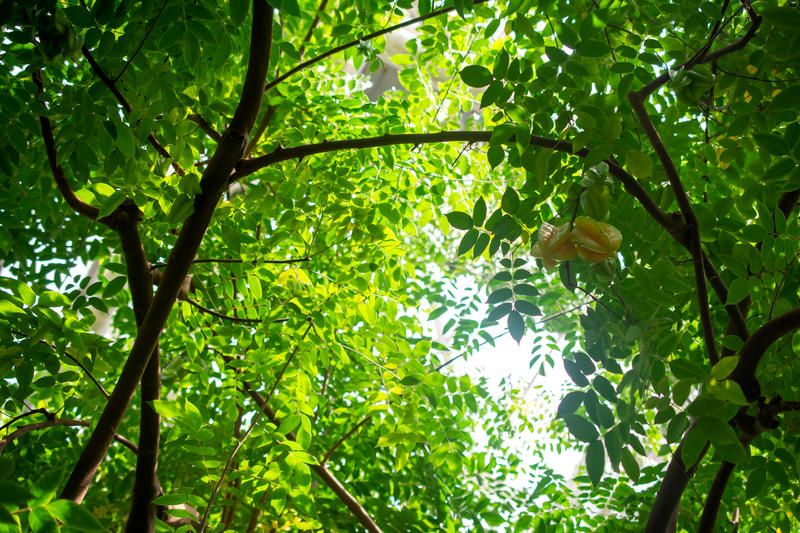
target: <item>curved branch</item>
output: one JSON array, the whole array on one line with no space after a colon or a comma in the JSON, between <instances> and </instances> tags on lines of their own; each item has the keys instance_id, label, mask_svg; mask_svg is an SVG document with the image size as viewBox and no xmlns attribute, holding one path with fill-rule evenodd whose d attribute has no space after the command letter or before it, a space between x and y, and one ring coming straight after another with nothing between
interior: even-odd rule
<instances>
[{"instance_id":1,"label":"curved branch","mask_svg":"<svg viewBox=\"0 0 800 533\"><path fill-rule=\"evenodd\" d=\"M738 383L749 400L753 400L758 397L759 388L755 376L758 366L762 358L771 345L782 337L788 334L800 329L800 308L796 308L769 321L754 332L745 343L739 352L739 363L730 378Z\"/></svg>"},{"instance_id":2,"label":"curved branch","mask_svg":"<svg viewBox=\"0 0 800 533\"><path fill-rule=\"evenodd\" d=\"M83 420L76 419L54 418L52 419L26 425L18 428L0 441L0 452L2 452L6 446L18 438L34 430L43 429L55 426L82 427L90 427L90 423ZM114 432L113 438L134 453L138 453L138 447L128 439Z\"/></svg>"},{"instance_id":3,"label":"curved branch","mask_svg":"<svg viewBox=\"0 0 800 533\"><path fill-rule=\"evenodd\" d=\"M217 258L195 259L192 264L214 263L233 264L249 263L254 264L287 264L310 261L311 257L305 256L306 257L275 260L259 259L246 260L239 258ZM155 263L150 265L150 270L163 268L168 264L164 263Z\"/></svg>"},{"instance_id":4,"label":"curved branch","mask_svg":"<svg viewBox=\"0 0 800 533\"><path fill-rule=\"evenodd\" d=\"M381 533L381 529L367 511L330 471L323 464L314 464L309 466L335 494L340 500L370 533ZM253 400L267 416L273 424L280 426L280 421L275 412L269 406L262 395L252 388L249 382L243 382L243 388ZM286 434L286 438L295 442L296 436L290 432ZM226 358L227 361L232 358Z\"/></svg>"},{"instance_id":5,"label":"curved branch","mask_svg":"<svg viewBox=\"0 0 800 533\"><path fill-rule=\"evenodd\" d=\"M186 296L185 301L202 312L221 319L237 323L250 324L258 324L263 321L260 319L254 319L235 317L237 316L226 315L205 307Z\"/></svg>"},{"instance_id":6,"label":"curved branch","mask_svg":"<svg viewBox=\"0 0 800 533\"><path fill-rule=\"evenodd\" d=\"M327 51L300 63L283 74L266 84L265 91L268 91L293 75L333 55L368 41L408 26L416 24L435 17L455 11L456 8L451 6L431 11L426 15L420 16L374 32L333 48ZM472 5L478 5L486 2L489 0L475 0Z\"/></svg>"}]
</instances>

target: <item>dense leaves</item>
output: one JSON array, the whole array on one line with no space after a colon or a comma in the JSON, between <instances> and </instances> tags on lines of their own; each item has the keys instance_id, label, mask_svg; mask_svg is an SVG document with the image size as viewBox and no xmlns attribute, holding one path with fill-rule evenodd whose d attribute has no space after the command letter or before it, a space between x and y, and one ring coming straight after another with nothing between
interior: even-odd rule
<instances>
[{"instance_id":1,"label":"dense leaves","mask_svg":"<svg viewBox=\"0 0 800 533\"><path fill-rule=\"evenodd\" d=\"M800 47L797 6L792 2L486 2L402 2L229 1L36 0L28 3L0 1L0 113L5 125L0 154L0 531L121 531L130 511L137 461L153 452L147 419L160 428L158 484L144 489L164 528L247 531L249 525L283 530L456 531L663 530L677 507L679 528L735 527L743 531L790 530L800 514L798 468L800 313L798 197L800 193ZM156 311L170 314L158 342L161 372L144 376L141 395L128 405L86 497L63 499L60 493L121 378L135 339L148 335L146 305L135 287L173 287L179 301ZM470 366L506 335L514 341L501 357L524 361L531 372L497 382ZM269 10L271 46L251 66L251 23ZM188 241L200 243L189 278L170 279L178 250ZM242 95L264 92L252 130L241 134ZM535 379L539 373L557 380L563 368L567 390L551 402ZM231 159L218 202L205 205L214 170ZM667 471L691 480L691 490L674 489ZM265 83L247 86L258 66L269 65ZM732 465L730 480L717 492L714 477ZM214 210L207 230L195 221ZM575 457L555 461L552 450Z\"/></svg>"}]
</instances>

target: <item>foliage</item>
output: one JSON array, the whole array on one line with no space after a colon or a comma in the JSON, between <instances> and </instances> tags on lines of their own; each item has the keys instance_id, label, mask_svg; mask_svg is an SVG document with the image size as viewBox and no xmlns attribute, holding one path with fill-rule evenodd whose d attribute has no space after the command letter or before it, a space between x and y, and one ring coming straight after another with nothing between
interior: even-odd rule
<instances>
[{"instance_id":1,"label":"foliage","mask_svg":"<svg viewBox=\"0 0 800 533\"><path fill-rule=\"evenodd\" d=\"M797 454L800 395L794 361L800 349L800 234L796 206L800 192L799 11L794 2L543 1L359 2L232 0L223 7L210 0L38 0L26 4L0 0L2 36L0 112L8 127L0 142L0 401L0 531L101 530L189 530L366 530L666 531L677 507L677 529L712 531L716 522L749 530L791 530L800 510ZM449 363L494 344L498 323L516 341L532 337L531 368L563 367L571 382L554 415L527 412L521 391L457 373ZM584 453L576 479L565 479L545 466L541 449L512 441L548 423L547 446ZM367 75L396 69L400 86L369 99ZM455 288L465 276L480 282L480 292ZM432 320L444 323L442 336L431 335Z\"/></svg>"}]
</instances>

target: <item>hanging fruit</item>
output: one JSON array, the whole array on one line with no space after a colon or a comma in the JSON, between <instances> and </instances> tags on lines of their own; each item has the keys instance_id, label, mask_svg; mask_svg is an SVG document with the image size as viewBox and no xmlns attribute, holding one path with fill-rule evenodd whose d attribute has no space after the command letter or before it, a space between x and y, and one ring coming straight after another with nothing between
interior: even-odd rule
<instances>
[{"instance_id":1,"label":"hanging fruit","mask_svg":"<svg viewBox=\"0 0 800 533\"><path fill-rule=\"evenodd\" d=\"M573 228L568 223L557 227L547 223L543 224L539 231L538 238L531 250L533 256L542 259L545 268L551 268L559 262L572 260L577 257L590 263L600 263L614 257L621 244L622 238L621 234L617 228L611 225L586 216L580 216L575 219Z\"/></svg>"},{"instance_id":2,"label":"hanging fruit","mask_svg":"<svg viewBox=\"0 0 800 533\"><path fill-rule=\"evenodd\" d=\"M541 258L546 268L554 267L557 262L571 260L577 256L577 252L574 245L571 240L571 232L568 223L557 227L544 222L539 230L537 242L533 246L531 252L534 257Z\"/></svg>"}]
</instances>

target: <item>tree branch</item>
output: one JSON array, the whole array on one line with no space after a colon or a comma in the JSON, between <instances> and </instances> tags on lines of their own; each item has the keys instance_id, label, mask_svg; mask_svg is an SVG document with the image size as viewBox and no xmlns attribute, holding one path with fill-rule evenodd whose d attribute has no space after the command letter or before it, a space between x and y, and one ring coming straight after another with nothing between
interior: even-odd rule
<instances>
[{"instance_id":1,"label":"tree branch","mask_svg":"<svg viewBox=\"0 0 800 533\"><path fill-rule=\"evenodd\" d=\"M746 397L751 401L758 398L760 391L755 375L759 364L763 356L772 344L785 335L800 329L800 308L796 308L769 321L754 332L745 343L739 352L739 363L730 377L740 385Z\"/></svg>"},{"instance_id":2,"label":"tree branch","mask_svg":"<svg viewBox=\"0 0 800 533\"><path fill-rule=\"evenodd\" d=\"M374 520L359 502L355 498L324 465L320 464L308 465L336 495L340 500L370 533L381 533L381 530ZM253 389L249 382L243 382L243 388L253 400L267 416L273 424L280 425L280 421L275 413L268 405L263 396ZM296 438L295 435L291 432L286 434L286 438L295 442Z\"/></svg>"},{"instance_id":3,"label":"tree branch","mask_svg":"<svg viewBox=\"0 0 800 533\"><path fill-rule=\"evenodd\" d=\"M197 124L203 132L204 132L212 139L218 143L220 142L222 138L221 134L214 129L201 115L192 113L187 116L187 120L188 120Z\"/></svg>"},{"instance_id":4,"label":"tree branch","mask_svg":"<svg viewBox=\"0 0 800 533\"><path fill-rule=\"evenodd\" d=\"M145 369L141 384L139 447L137 458L131 507L126 526L128 532L155 531L158 507L151 502L159 496L160 488L157 472L160 437L160 416L153 408L152 401L160 399L160 352L157 344ZM153 280L137 226L141 215L138 211L129 211L119 218L118 228L137 328L141 327L152 301L153 293Z\"/></svg>"},{"instance_id":5,"label":"tree branch","mask_svg":"<svg viewBox=\"0 0 800 533\"><path fill-rule=\"evenodd\" d=\"M217 204L224 191L234 167L241 157L262 99L271 45L273 10L264 0L254 0L251 40L247 71L240 101L231 123L205 169L200 183L201 191L195 198L194 211L185 222L170 256L163 277L121 373L120 378L62 492L60 497L78 502L82 501L105 454L147 365L208 227Z\"/></svg>"},{"instance_id":6,"label":"tree branch","mask_svg":"<svg viewBox=\"0 0 800 533\"><path fill-rule=\"evenodd\" d=\"M90 423L86 421L77 419L57 418L54 418L40 422L34 423L19 427L4 438L0 440L0 453L4 450L7 445L22 436L32 431L48 428L55 426L80 427L90 427ZM114 433L112 438L133 452L138 454L138 447L128 439L118 434Z\"/></svg>"},{"instance_id":7,"label":"tree branch","mask_svg":"<svg viewBox=\"0 0 800 533\"><path fill-rule=\"evenodd\" d=\"M89 50L86 46L82 46L81 51L94 72L107 87L127 114L131 113L132 109L130 104L118 88L115 82L106 73L94 58ZM150 145L154 147L161 156L170 160L173 168L178 175L182 176L186 173L181 166L175 161L169 153L152 134L148 134L147 139Z\"/></svg>"},{"instance_id":8,"label":"tree branch","mask_svg":"<svg viewBox=\"0 0 800 533\"><path fill-rule=\"evenodd\" d=\"M688 195L680 179L677 168L662 141L644 106L647 93L643 90L629 93L628 99L647 137L655 151L664 169L675 195L679 207L687 228L690 253L693 259L694 272L701 326L709 360L713 366L719 359L709 305L704 262L699 229L699 224L695 215Z\"/></svg>"},{"instance_id":9,"label":"tree branch","mask_svg":"<svg viewBox=\"0 0 800 533\"><path fill-rule=\"evenodd\" d=\"M700 521L697 529L698 533L713 533L714 527L721 503L722 496L736 465L723 460L715 476L710 489L707 495Z\"/></svg>"},{"instance_id":10,"label":"tree branch","mask_svg":"<svg viewBox=\"0 0 800 533\"><path fill-rule=\"evenodd\" d=\"M109 394L96 378L93 375L86 366L81 363L81 361L64 350L62 353L83 371L95 385L103 396L108 400L109 398ZM51 349L55 353L59 353L55 346L54 346L42 339L35 339L33 336L17 330L10 330L13 334L33 340L35 340Z\"/></svg>"},{"instance_id":11,"label":"tree branch","mask_svg":"<svg viewBox=\"0 0 800 533\"><path fill-rule=\"evenodd\" d=\"M205 307L193 300L187 297L185 301L202 312L221 319L237 323L248 324L258 324L264 322L260 319L254 319L235 317L237 316L226 315Z\"/></svg>"},{"instance_id":12,"label":"tree branch","mask_svg":"<svg viewBox=\"0 0 800 533\"><path fill-rule=\"evenodd\" d=\"M704 447L695 463L687 469L682 459L682 450L687 436L697 424L693 421L676 450L671 459L658 490L653 504L651 508L645 528L645 533L665 533L673 515L678 505L688 483L708 450L708 442Z\"/></svg>"},{"instance_id":13,"label":"tree branch","mask_svg":"<svg viewBox=\"0 0 800 533\"><path fill-rule=\"evenodd\" d=\"M323 458L319 463L322 467L325 465L339 446L343 443L351 436L372 419L372 416L367 416L336 441L331 447L325 454Z\"/></svg>"},{"instance_id":14,"label":"tree branch","mask_svg":"<svg viewBox=\"0 0 800 533\"><path fill-rule=\"evenodd\" d=\"M113 81L115 82L119 80L139 53L154 29L159 19L167 7L169 0L164 0L164 1L157 14L151 19L150 24L141 40L140 41L137 47L125 63L119 73L114 77Z\"/></svg>"},{"instance_id":15,"label":"tree branch","mask_svg":"<svg viewBox=\"0 0 800 533\"><path fill-rule=\"evenodd\" d=\"M457 9L451 6L434 10L429 13L374 32L333 48L327 51L300 63L283 74L266 84L265 91L268 91L293 75L331 56L360 44L408 26L413 25L438 16L449 13ZM472 5L478 5L486 2L489 0L475 0Z\"/></svg>"},{"instance_id":16,"label":"tree branch","mask_svg":"<svg viewBox=\"0 0 800 533\"><path fill-rule=\"evenodd\" d=\"M213 263L236 264L246 263L255 264L289 264L301 262L308 262L311 258L307 256L306 257L274 260L262 259L257 259L247 260L239 258L217 258L195 259L192 264ZM155 263L150 265L150 270L164 268L167 263Z\"/></svg>"}]
</instances>

